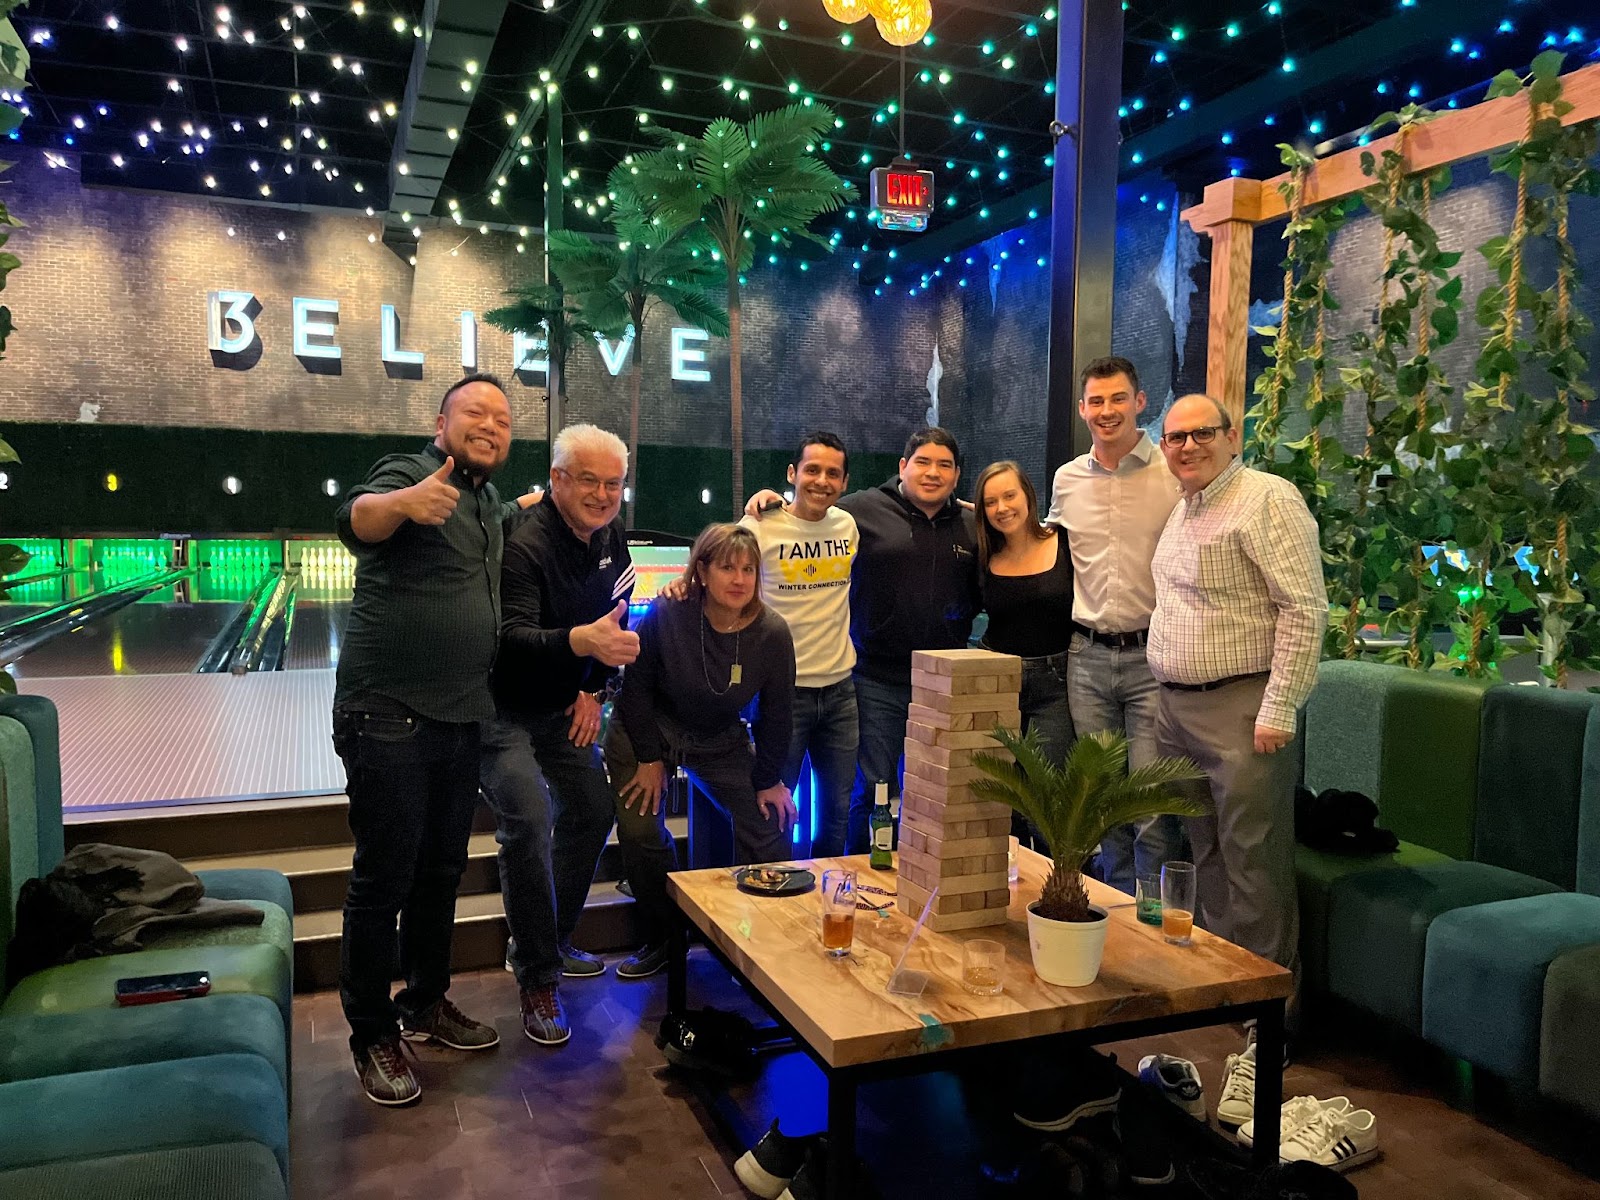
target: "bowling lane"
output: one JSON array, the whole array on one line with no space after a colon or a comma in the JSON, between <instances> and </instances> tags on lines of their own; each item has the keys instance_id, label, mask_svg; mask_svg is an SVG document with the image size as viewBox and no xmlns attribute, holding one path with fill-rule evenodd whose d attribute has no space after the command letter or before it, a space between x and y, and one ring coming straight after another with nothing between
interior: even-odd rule
<instances>
[{"instance_id":1,"label":"bowling lane","mask_svg":"<svg viewBox=\"0 0 1600 1200\"><path fill-rule=\"evenodd\" d=\"M124 608L36 648L16 661L11 672L19 679L83 676L172 674L191 673L210 641L220 632L238 608L239 599L196 602L180 599L177 589L167 588L150 598ZM203 587L188 588L186 594L206 594Z\"/></svg>"},{"instance_id":2,"label":"bowling lane","mask_svg":"<svg viewBox=\"0 0 1600 1200\"><path fill-rule=\"evenodd\" d=\"M342 599L298 599L284 665L290 670L331 668L337 666L339 650L350 607L348 591Z\"/></svg>"}]
</instances>

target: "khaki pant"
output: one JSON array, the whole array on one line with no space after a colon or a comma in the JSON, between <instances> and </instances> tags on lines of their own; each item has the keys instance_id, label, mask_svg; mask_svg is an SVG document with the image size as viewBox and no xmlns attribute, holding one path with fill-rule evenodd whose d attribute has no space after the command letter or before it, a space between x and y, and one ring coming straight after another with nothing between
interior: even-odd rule
<instances>
[{"instance_id":1,"label":"khaki pant","mask_svg":"<svg viewBox=\"0 0 1600 1200\"><path fill-rule=\"evenodd\" d=\"M1297 759L1293 743L1268 756L1254 752L1254 726L1268 679L1264 676L1244 679L1206 692L1190 692L1162 686L1155 734L1160 755L1187 755L1206 773L1213 810L1208 816L1185 819L1196 862L1199 920L1204 929L1294 971L1297 994L1300 974L1298 905L1295 875L1294 805Z\"/></svg>"}]
</instances>

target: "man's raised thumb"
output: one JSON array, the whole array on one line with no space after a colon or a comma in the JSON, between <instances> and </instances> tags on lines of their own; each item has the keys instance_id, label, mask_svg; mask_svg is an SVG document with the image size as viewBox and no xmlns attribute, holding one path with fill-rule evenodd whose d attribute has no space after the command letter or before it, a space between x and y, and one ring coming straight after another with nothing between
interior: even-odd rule
<instances>
[{"instance_id":1,"label":"man's raised thumb","mask_svg":"<svg viewBox=\"0 0 1600 1200\"><path fill-rule=\"evenodd\" d=\"M627 610L627 605L625 600L619 600L614 608L608 615L606 619L619 626L622 618L625 614Z\"/></svg>"},{"instance_id":2,"label":"man's raised thumb","mask_svg":"<svg viewBox=\"0 0 1600 1200\"><path fill-rule=\"evenodd\" d=\"M454 469L454 461L453 456L447 456L443 464L434 474L434 478L444 481L448 480Z\"/></svg>"}]
</instances>

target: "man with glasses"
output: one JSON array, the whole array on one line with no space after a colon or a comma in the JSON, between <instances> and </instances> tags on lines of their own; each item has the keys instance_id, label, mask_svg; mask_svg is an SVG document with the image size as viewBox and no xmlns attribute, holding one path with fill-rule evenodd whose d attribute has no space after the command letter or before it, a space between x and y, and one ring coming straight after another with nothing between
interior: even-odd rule
<instances>
[{"instance_id":1,"label":"man with glasses","mask_svg":"<svg viewBox=\"0 0 1600 1200\"><path fill-rule=\"evenodd\" d=\"M557 1045L570 1039L570 1025L557 988L559 977L602 975L605 963L570 944L613 819L614 803L597 744L603 699L619 667L635 661L639 636L627 628L627 605L635 580L620 513L628 452L619 437L584 423L563 429L553 444L549 501L533 507L507 532L501 581L503 615L499 653L492 680L497 715L485 732L481 779L497 816L501 886L512 940L507 959L518 980L525 1035L540 1044Z\"/></svg>"},{"instance_id":2,"label":"man with glasses","mask_svg":"<svg viewBox=\"0 0 1600 1200\"><path fill-rule=\"evenodd\" d=\"M1180 493L1166 462L1137 421L1147 404L1134 363L1115 356L1096 359L1084 367L1079 412L1091 432L1092 449L1060 467L1054 478L1051 508L1046 520L1067 529L1074 568L1073 633L1067 686L1073 723L1080 735L1112 729L1128 737L1130 769L1136 769L1156 758L1155 731L1158 687L1146 661L1145 648L1155 596L1150 559ZM1183 857L1183 828L1178 818L1163 815L1115 829L1102 841L1098 872L1106 882L1132 895L1137 876L1155 874L1166 860Z\"/></svg>"},{"instance_id":3,"label":"man with glasses","mask_svg":"<svg viewBox=\"0 0 1600 1200\"><path fill-rule=\"evenodd\" d=\"M1166 525L1152 563L1156 595L1148 649L1150 667L1160 684L1156 739L1161 755L1188 755L1207 773L1213 813L1187 820L1198 876L1199 921L1209 931L1293 970L1298 983L1298 914L1294 867L1293 797L1298 764L1288 749L1297 731L1297 712L1313 691L1327 617L1318 528L1298 490L1286 479L1242 466L1239 430L1217 402L1203 394L1177 400L1165 417L1161 448L1183 494Z\"/></svg>"}]
</instances>

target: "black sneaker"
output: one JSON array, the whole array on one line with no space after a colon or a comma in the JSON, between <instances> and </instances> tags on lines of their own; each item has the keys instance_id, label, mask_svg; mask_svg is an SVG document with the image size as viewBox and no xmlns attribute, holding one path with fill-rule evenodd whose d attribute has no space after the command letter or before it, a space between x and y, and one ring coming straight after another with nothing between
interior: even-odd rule
<instances>
[{"instance_id":1,"label":"black sneaker","mask_svg":"<svg viewBox=\"0 0 1600 1200\"><path fill-rule=\"evenodd\" d=\"M560 947L562 963L561 972L563 976L575 978L586 978L600 976L606 972L606 962L597 956L581 950L568 943Z\"/></svg>"},{"instance_id":2,"label":"black sneaker","mask_svg":"<svg viewBox=\"0 0 1600 1200\"><path fill-rule=\"evenodd\" d=\"M747 1020L735 1014L706 1009L683 1013L669 1013L662 1020L655 1041L670 1065L685 1069L709 1072L731 1079L747 1079L753 1077L756 1066L752 1028Z\"/></svg>"},{"instance_id":3,"label":"black sneaker","mask_svg":"<svg viewBox=\"0 0 1600 1200\"><path fill-rule=\"evenodd\" d=\"M1061 1132L1088 1118L1115 1112L1121 1099L1120 1071L1115 1068L1114 1062L1092 1052L1073 1056L1071 1070L1051 1078L1047 1084L1026 1087L1014 1113L1015 1121L1029 1128L1049 1132Z\"/></svg>"},{"instance_id":4,"label":"black sneaker","mask_svg":"<svg viewBox=\"0 0 1600 1200\"><path fill-rule=\"evenodd\" d=\"M499 1043L499 1034L493 1027L468 1018L445 996L425 1012L414 1016L401 1018L401 1036L411 1042L434 1042L457 1050L474 1051L490 1049Z\"/></svg>"},{"instance_id":5,"label":"black sneaker","mask_svg":"<svg viewBox=\"0 0 1600 1200\"><path fill-rule=\"evenodd\" d=\"M633 980L646 978L659 972L667 966L668 952L666 945L646 945L617 965L616 974L619 979Z\"/></svg>"},{"instance_id":6,"label":"black sneaker","mask_svg":"<svg viewBox=\"0 0 1600 1200\"><path fill-rule=\"evenodd\" d=\"M627 878L623 878L616 881L615 887L619 893L630 898L636 898L631 882Z\"/></svg>"},{"instance_id":7,"label":"black sneaker","mask_svg":"<svg viewBox=\"0 0 1600 1200\"><path fill-rule=\"evenodd\" d=\"M825 1137L817 1137L806 1149L803 1161L786 1188L779 1193L779 1200L821 1200L825 1193L826 1184L827 1146Z\"/></svg>"},{"instance_id":8,"label":"black sneaker","mask_svg":"<svg viewBox=\"0 0 1600 1200\"><path fill-rule=\"evenodd\" d=\"M737 1160L734 1170L739 1181L750 1191L763 1200L777 1200L801 1168L807 1151L818 1137L791 1137L782 1133L776 1118L767 1132Z\"/></svg>"},{"instance_id":9,"label":"black sneaker","mask_svg":"<svg viewBox=\"0 0 1600 1200\"><path fill-rule=\"evenodd\" d=\"M553 984L520 991L521 1016L525 1035L536 1043L553 1046L563 1044L571 1038L570 1024L557 988Z\"/></svg>"},{"instance_id":10,"label":"black sneaker","mask_svg":"<svg viewBox=\"0 0 1600 1200\"><path fill-rule=\"evenodd\" d=\"M377 1104L393 1107L409 1105L418 1100L421 1094L420 1084L409 1060L411 1053L399 1037L395 1036L354 1053L354 1068L366 1095Z\"/></svg>"}]
</instances>

